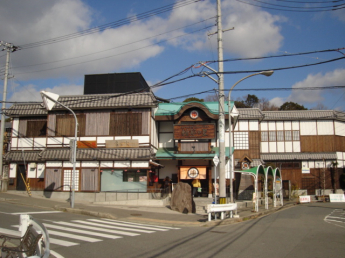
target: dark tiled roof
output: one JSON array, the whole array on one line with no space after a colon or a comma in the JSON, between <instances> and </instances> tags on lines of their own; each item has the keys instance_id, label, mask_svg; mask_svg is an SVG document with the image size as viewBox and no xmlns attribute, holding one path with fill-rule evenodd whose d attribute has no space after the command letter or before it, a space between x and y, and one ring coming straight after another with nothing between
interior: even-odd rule
<instances>
[{"instance_id":1,"label":"dark tiled roof","mask_svg":"<svg viewBox=\"0 0 345 258\"><path fill-rule=\"evenodd\" d=\"M104 94L82 95L60 96L58 101L64 105L74 110L95 109L104 109L127 108L132 108L153 107L158 105L156 98L152 92L145 92L141 93L121 94ZM47 112L43 105L44 104L33 104L30 103L26 104L15 104L6 110L6 115L14 117L23 116L28 116L47 115ZM65 110L67 109L58 104L56 104L52 110Z\"/></svg>"},{"instance_id":2,"label":"dark tiled roof","mask_svg":"<svg viewBox=\"0 0 345 258\"><path fill-rule=\"evenodd\" d=\"M94 149L77 149L77 160L110 160L149 160L151 157L151 152L149 148L128 148L115 149L98 148ZM41 155L43 160L70 160L71 153L69 148L61 148L57 149L47 149L42 151Z\"/></svg>"},{"instance_id":3,"label":"dark tiled roof","mask_svg":"<svg viewBox=\"0 0 345 258\"><path fill-rule=\"evenodd\" d=\"M247 119L256 119L265 121L274 120L322 120L326 120L333 119L341 121L345 121L345 112L341 112L332 110L301 110L279 111L262 111L257 108L238 108L239 114L240 114L239 118L240 120Z\"/></svg>"},{"instance_id":4,"label":"dark tiled roof","mask_svg":"<svg viewBox=\"0 0 345 258\"><path fill-rule=\"evenodd\" d=\"M323 160L321 159L330 160L336 160L337 156L335 152L331 152L333 153L277 153L261 154L261 159L265 161L269 161L269 160L273 161L280 160L310 160L308 159L315 160Z\"/></svg>"},{"instance_id":5,"label":"dark tiled roof","mask_svg":"<svg viewBox=\"0 0 345 258\"><path fill-rule=\"evenodd\" d=\"M260 120L264 118L264 116L261 110L257 108L239 108L237 109L239 112L239 119L258 119Z\"/></svg>"},{"instance_id":6,"label":"dark tiled roof","mask_svg":"<svg viewBox=\"0 0 345 258\"><path fill-rule=\"evenodd\" d=\"M29 103L27 104L15 104L13 105L9 108L5 110L6 115L9 116L13 117L28 116L46 116L48 113L46 109L44 108L42 104L33 104Z\"/></svg>"},{"instance_id":7,"label":"dark tiled roof","mask_svg":"<svg viewBox=\"0 0 345 258\"><path fill-rule=\"evenodd\" d=\"M95 149L77 149L77 160L93 160L97 161L101 160L105 160L109 161L114 160L143 160L147 161L151 159L151 150L148 148L109 149L102 148ZM69 148L58 148L56 149L48 149L37 151L12 151L6 154L4 158L9 162L17 162L21 161L32 162L36 161L37 162L52 161L56 160L61 161L66 161L70 160L71 154Z\"/></svg>"},{"instance_id":8,"label":"dark tiled roof","mask_svg":"<svg viewBox=\"0 0 345 258\"><path fill-rule=\"evenodd\" d=\"M143 93L119 94L95 94L89 95L67 96L60 96L58 101L72 109L84 109L107 108L117 108L121 107L125 108L130 107L134 108L137 107L149 107L157 105L157 101L155 97L152 92L145 92ZM54 108L54 110L61 109L66 109L58 104Z\"/></svg>"},{"instance_id":9,"label":"dark tiled roof","mask_svg":"<svg viewBox=\"0 0 345 258\"><path fill-rule=\"evenodd\" d=\"M12 151L8 153L4 156L4 159L9 162L16 162L23 161L27 162L38 161L40 157L39 156L39 152L40 154L41 150L37 151L27 150L29 151Z\"/></svg>"}]
</instances>

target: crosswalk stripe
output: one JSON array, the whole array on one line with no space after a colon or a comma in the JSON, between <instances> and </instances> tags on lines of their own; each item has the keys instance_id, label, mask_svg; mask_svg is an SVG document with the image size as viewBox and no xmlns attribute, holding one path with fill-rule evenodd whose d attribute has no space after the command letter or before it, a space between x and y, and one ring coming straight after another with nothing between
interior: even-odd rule
<instances>
[{"instance_id":1,"label":"crosswalk stripe","mask_svg":"<svg viewBox=\"0 0 345 258\"><path fill-rule=\"evenodd\" d=\"M67 247L72 246L79 245L79 243L69 242L71 241L66 241L58 239L53 238L49 238L49 240L51 244L55 244Z\"/></svg>"},{"instance_id":2,"label":"crosswalk stripe","mask_svg":"<svg viewBox=\"0 0 345 258\"><path fill-rule=\"evenodd\" d=\"M42 214L57 213L61 213L61 211L43 211L39 212L19 212L11 213L9 214L15 215L30 214Z\"/></svg>"},{"instance_id":3,"label":"crosswalk stripe","mask_svg":"<svg viewBox=\"0 0 345 258\"><path fill-rule=\"evenodd\" d=\"M16 230L12 230L3 228L0 228L0 233L12 236L19 237L20 237L21 233L21 232L17 230L16 232Z\"/></svg>"},{"instance_id":4,"label":"crosswalk stripe","mask_svg":"<svg viewBox=\"0 0 345 258\"><path fill-rule=\"evenodd\" d=\"M116 225L130 227L145 229L148 229L158 231L168 231L168 229L154 228L155 227L142 226L139 224L131 225L133 224L127 224L110 221L105 220L89 219L87 220L92 221L103 223L114 225Z\"/></svg>"},{"instance_id":5,"label":"crosswalk stripe","mask_svg":"<svg viewBox=\"0 0 345 258\"><path fill-rule=\"evenodd\" d=\"M49 242L53 244L56 244L68 247L69 246L73 246L78 245L78 243L70 242L71 241L66 241L62 240L49 237ZM12 225L12 227L20 228L19 227L19 225ZM48 230L48 234L50 233Z\"/></svg>"},{"instance_id":6,"label":"crosswalk stripe","mask_svg":"<svg viewBox=\"0 0 345 258\"><path fill-rule=\"evenodd\" d=\"M131 225L147 226L148 225L142 224L129 222L116 220L108 219L102 219L104 220L113 222L117 222L121 224L122 225L126 224ZM163 226L151 225L150 226L151 229L155 229L157 230L158 228L163 229L181 229L179 228Z\"/></svg>"},{"instance_id":7,"label":"crosswalk stripe","mask_svg":"<svg viewBox=\"0 0 345 258\"><path fill-rule=\"evenodd\" d=\"M63 237L75 239L90 242L99 242L103 240L99 239L88 237L83 236L79 235L72 234L61 232L62 231L49 230L49 235L57 235Z\"/></svg>"},{"instance_id":8,"label":"crosswalk stripe","mask_svg":"<svg viewBox=\"0 0 345 258\"><path fill-rule=\"evenodd\" d=\"M95 230L110 233L123 235L132 236L137 236L141 234L126 232L116 230L112 230L100 228L96 228L94 227L77 224L66 222L59 221L57 222L53 222L57 224L63 225L80 228Z\"/></svg>"},{"instance_id":9,"label":"crosswalk stripe","mask_svg":"<svg viewBox=\"0 0 345 258\"><path fill-rule=\"evenodd\" d=\"M151 231L139 229L129 228L120 227L109 225L102 224L98 223L94 223L86 221L78 220L73 220L73 222L81 223L93 226L108 228L121 229L121 230L130 231L138 232L143 233L153 233L156 231Z\"/></svg>"},{"instance_id":10,"label":"crosswalk stripe","mask_svg":"<svg viewBox=\"0 0 345 258\"><path fill-rule=\"evenodd\" d=\"M60 226L51 224L44 223L45 227L49 229L52 228L67 231L75 233L87 234L88 235L97 236L105 238L114 239L123 238L120 236L112 235L101 233L94 232L83 230L77 229L73 229ZM48 234L50 231L51 230L48 230Z\"/></svg>"}]
</instances>

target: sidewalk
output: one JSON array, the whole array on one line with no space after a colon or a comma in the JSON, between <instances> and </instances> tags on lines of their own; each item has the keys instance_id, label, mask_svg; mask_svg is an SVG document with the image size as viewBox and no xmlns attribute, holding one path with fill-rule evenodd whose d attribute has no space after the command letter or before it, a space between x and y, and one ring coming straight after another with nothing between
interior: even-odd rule
<instances>
[{"instance_id":1,"label":"sidewalk","mask_svg":"<svg viewBox=\"0 0 345 258\"><path fill-rule=\"evenodd\" d=\"M0 192L0 202L4 202L50 210L55 210L98 217L102 218L106 218L132 222L170 226L188 227L199 226L212 226L232 224L263 216L288 207L291 207L297 203L293 201L284 202L284 206L278 206L274 208L272 204L269 205L269 209L265 210L263 205L259 207L259 212L252 212L251 208L241 207L245 205L239 205L239 208L237 212L240 218L227 218L221 221L218 215L217 220L208 221L207 215L197 211L197 213L182 214L172 210L167 207L153 207L134 205L117 205L113 203L103 204L91 203L83 202L85 203L78 202L74 204L74 209L70 208L70 203L66 201L55 200L42 197L29 197L26 192L9 192L4 193ZM211 202L211 199L205 198L195 198L196 207L201 202Z\"/></svg>"}]
</instances>

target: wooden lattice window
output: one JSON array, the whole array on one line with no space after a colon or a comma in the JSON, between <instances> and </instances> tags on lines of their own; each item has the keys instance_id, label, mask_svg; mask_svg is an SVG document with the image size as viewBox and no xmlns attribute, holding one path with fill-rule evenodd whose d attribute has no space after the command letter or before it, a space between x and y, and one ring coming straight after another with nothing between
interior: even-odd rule
<instances>
[{"instance_id":1,"label":"wooden lattice window","mask_svg":"<svg viewBox=\"0 0 345 258\"><path fill-rule=\"evenodd\" d=\"M115 112L110 115L110 135L121 136L127 136L142 135L142 115L141 113L121 112Z\"/></svg>"}]
</instances>

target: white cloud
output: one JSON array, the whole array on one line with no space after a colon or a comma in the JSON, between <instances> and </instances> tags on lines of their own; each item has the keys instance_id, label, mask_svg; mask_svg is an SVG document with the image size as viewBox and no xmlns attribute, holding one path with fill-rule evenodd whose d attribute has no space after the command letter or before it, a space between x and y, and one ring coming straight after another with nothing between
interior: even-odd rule
<instances>
[{"instance_id":1,"label":"white cloud","mask_svg":"<svg viewBox=\"0 0 345 258\"><path fill-rule=\"evenodd\" d=\"M343 85L345 78L345 69L337 69L330 72L325 73L309 74L307 78L302 81L298 82L291 87L293 88L302 88L315 87L336 86ZM324 101L323 90L310 90L306 91L296 90L291 92L293 93L287 98L287 101L292 101L298 103L316 103Z\"/></svg>"},{"instance_id":2,"label":"white cloud","mask_svg":"<svg viewBox=\"0 0 345 258\"><path fill-rule=\"evenodd\" d=\"M51 88L38 89L37 85L29 84L19 88L17 88L15 94L14 92L9 100L10 101L22 102L37 101L42 101L41 96L39 92L42 90L49 92L52 92L61 95L82 95L83 93L84 86L83 85L63 84L55 86Z\"/></svg>"},{"instance_id":3,"label":"white cloud","mask_svg":"<svg viewBox=\"0 0 345 258\"><path fill-rule=\"evenodd\" d=\"M276 105L275 106L279 107L285 103L287 101L283 100L285 99L280 97L276 97L272 99L268 102L272 105Z\"/></svg>"},{"instance_id":4,"label":"white cloud","mask_svg":"<svg viewBox=\"0 0 345 258\"><path fill-rule=\"evenodd\" d=\"M195 4L175 9L165 18L154 17L117 28L111 28L88 35L59 43L35 48L21 50L12 54L12 64L17 78L21 81L40 78L68 78L93 73L120 72L138 66L148 59L156 56L166 49L162 45L153 45L159 40L170 39L195 28L174 31L159 37L153 36L205 19L216 16L216 6L210 0L206 0ZM8 25L0 27L1 38L16 45L39 41L78 32L90 28L93 23L93 18L98 16L96 11L91 9L87 4L80 0L35 0L29 1L21 0L17 1L5 0L0 2L0 23ZM223 19L223 28L235 27L235 31L230 31L224 34L224 50L239 55L259 55L276 51L283 41L278 24L284 19L253 7L228 1L223 3L222 9ZM180 37L168 42L177 48L182 47L189 50L201 50L208 49L208 40L205 32L200 32L184 37ZM199 25L199 28L214 24L215 18ZM64 59L69 59L62 62L50 62ZM211 38L216 43L216 35ZM75 57L86 56L81 58Z\"/></svg>"}]
</instances>

